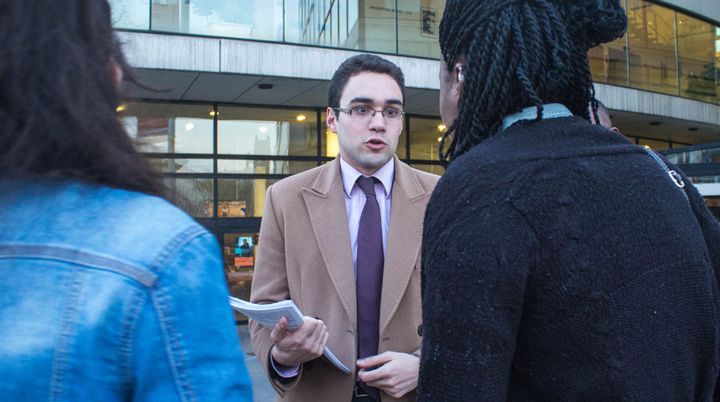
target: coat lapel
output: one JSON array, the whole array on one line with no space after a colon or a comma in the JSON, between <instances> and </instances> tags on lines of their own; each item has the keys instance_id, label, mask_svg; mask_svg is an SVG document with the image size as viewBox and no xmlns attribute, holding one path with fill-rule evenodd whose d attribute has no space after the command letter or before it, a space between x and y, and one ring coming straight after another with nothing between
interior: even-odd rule
<instances>
[{"instance_id":1,"label":"coat lapel","mask_svg":"<svg viewBox=\"0 0 720 402\"><path fill-rule=\"evenodd\" d=\"M420 252L422 235L422 229L425 207L421 200L430 195L422 187L410 167L395 158L395 178L392 193L392 202L384 269L382 291L382 300L380 314L380 332L381 336L394 314L404 295Z\"/></svg>"},{"instance_id":2,"label":"coat lapel","mask_svg":"<svg viewBox=\"0 0 720 402\"><path fill-rule=\"evenodd\" d=\"M311 188L302 188L302 195L310 217L313 231L318 243L321 254L334 288L346 312L352 323L356 328L356 296L354 270L347 219L347 215L339 167L339 162L338 158L324 166Z\"/></svg>"}]
</instances>

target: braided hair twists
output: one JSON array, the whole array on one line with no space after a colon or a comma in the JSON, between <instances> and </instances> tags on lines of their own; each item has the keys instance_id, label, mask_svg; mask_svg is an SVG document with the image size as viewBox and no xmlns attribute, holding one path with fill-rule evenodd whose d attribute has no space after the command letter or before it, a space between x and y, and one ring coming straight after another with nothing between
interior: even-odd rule
<instances>
[{"instance_id":1,"label":"braided hair twists","mask_svg":"<svg viewBox=\"0 0 720 402\"><path fill-rule=\"evenodd\" d=\"M450 71L458 59L465 57L463 89L458 106L458 117L443 134L439 149L440 159L446 165L476 145L499 131L503 117L529 106L535 106L541 119L544 103L562 103L578 116L589 119L588 103L594 106L590 109L595 113L594 90L586 52L590 47L623 35L626 25L626 18L618 0L576 0L570 5L564 0L448 0L441 25L439 42L446 68Z\"/></svg>"}]
</instances>

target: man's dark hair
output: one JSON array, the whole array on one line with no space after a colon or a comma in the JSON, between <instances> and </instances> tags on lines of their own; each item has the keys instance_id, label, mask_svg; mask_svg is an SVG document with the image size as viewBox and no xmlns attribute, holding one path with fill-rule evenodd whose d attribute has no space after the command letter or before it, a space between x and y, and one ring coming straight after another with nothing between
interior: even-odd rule
<instances>
[{"instance_id":1,"label":"man's dark hair","mask_svg":"<svg viewBox=\"0 0 720 402\"><path fill-rule=\"evenodd\" d=\"M351 77L364 72L370 72L383 74L387 74L395 80L401 90L404 102L405 92L404 76L400 68L391 62L378 56L370 54L361 54L349 58L342 63L334 73L329 85L328 94L328 105L332 108L338 108L341 96L344 89Z\"/></svg>"},{"instance_id":2,"label":"man's dark hair","mask_svg":"<svg viewBox=\"0 0 720 402\"><path fill-rule=\"evenodd\" d=\"M159 176L136 151L116 112L120 100L113 78L113 61L123 70L125 77L133 77L112 29L110 7L106 0L43 0L19 1L0 1L0 123L0 178L27 179L45 178L62 180L73 179L153 194L161 193Z\"/></svg>"},{"instance_id":3,"label":"man's dark hair","mask_svg":"<svg viewBox=\"0 0 720 402\"><path fill-rule=\"evenodd\" d=\"M440 27L440 48L448 69L452 71L456 62L463 56L468 60L464 70L464 83L458 107L458 118L444 134L440 146L440 159L447 164L499 130L503 117L531 106L537 107L540 119L544 103L562 103L570 109L574 115L589 119L588 105L591 101L595 112L594 90L586 52L590 48L622 36L627 24L625 13L618 0L448 0ZM446 147L445 143L449 137L451 143Z\"/></svg>"}]
</instances>

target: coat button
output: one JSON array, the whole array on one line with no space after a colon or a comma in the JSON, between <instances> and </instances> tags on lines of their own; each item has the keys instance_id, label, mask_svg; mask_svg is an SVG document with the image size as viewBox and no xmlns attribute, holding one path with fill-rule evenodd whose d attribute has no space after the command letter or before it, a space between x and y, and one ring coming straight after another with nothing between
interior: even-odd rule
<instances>
[{"instance_id":1,"label":"coat button","mask_svg":"<svg viewBox=\"0 0 720 402\"><path fill-rule=\"evenodd\" d=\"M417 330L418 336L422 337L423 335L423 326L421 323L419 326L418 324Z\"/></svg>"}]
</instances>

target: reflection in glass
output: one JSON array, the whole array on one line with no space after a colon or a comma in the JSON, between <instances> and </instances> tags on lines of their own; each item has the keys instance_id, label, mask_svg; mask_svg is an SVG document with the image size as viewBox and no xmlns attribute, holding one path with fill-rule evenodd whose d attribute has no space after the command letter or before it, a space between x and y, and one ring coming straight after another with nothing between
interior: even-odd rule
<instances>
[{"instance_id":1,"label":"reflection in glass","mask_svg":"<svg viewBox=\"0 0 720 402\"><path fill-rule=\"evenodd\" d=\"M316 115L315 111L299 111L275 109L243 108L239 107L223 107L219 110L218 129L218 154L231 155L314 156L317 152Z\"/></svg>"},{"instance_id":2,"label":"reflection in glass","mask_svg":"<svg viewBox=\"0 0 720 402\"><path fill-rule=\"evenodd\" d=\"M655 140L640 138L639 141L639 145L647 147L654 151L661 151L670 148L670 143L667 141Z\"/></svg>"},{"instance_id":3,"label":"reflection in glass","mask_svg":"<svg viewBox=\"0 0 720 402\"><path fill-rule=\"evenodd\" d=\"M680 95L707 101L712 101L716 94L715 45L715 28L710 24L677 12L678 47L680 78Z\"/></svg>"},{"instance_id":4,"label":"reflection in glass","mask_svg":"<svg viewBox=\"0 0 720 402\"><path fill-rule=\"evenodd\" d=\"M445 169L440 165L428 164L412 164L412 167L416 168L416 169L437 175L442 175L445 173Z\"/></svg>"},{"instance_id":5,"label":"reflection in glass","mask_svg":"<svg viewBox=\"0 0 720 402\"><path fill-rule=\"evenodd\" d=\"M194 217L213 217L213 184L212 179L180 178L165 178L164 181L166 189L166 194L169 200L178 207L185 211L190 215Z\"/></svg>"},{"instance_id":6,"label":"reflection in glass","mask_svg":"<svg viewBox=\"0 0 720 402\"><path fill-rule=\"evenodd\" d=\"M157 170L164 173L213 173L213 159L197 159L175 158L151 158L150 161L151 165Z\"/></svg>"},{"instance_id":7,"label":"reflection in glass","mask_svg":"<svg viewBox=\"0 0 720 402\"><path fill-rule=\"evenodd\" d=\"M164 103L130 103L121 106L119 116L130 136L135 140L137 149L141 152L156 153L186 153L213 154L213 134L212 105L187 105Z\"/></svg>"},{"instance_id":8,"label":"reflection in glass","mask_svg":"<svg viewBox=\"0 0 720 402\"><path fill-rule=\"evenodd\" d=\"M311 161L266 161L244 160L226 160L220 159L218 162L218 172L226 174L292 174L299 173L303 171L311 169L317 166L317 162Z\"/></svg>"},{"instance_id":9,"label":"reflection in glass","mask_svg":"<svg viewBox=\"0 0 720 402\"><path fill-rule=\"evenodd\" d=\"M443 13L445 5L445 0L398 0L398 53L408 55L432 58L438 58L440 53L438 42L439 26Z\"/></svg>"},{"instance_id":10,"label":"reflection in glass","mask_svg":"<svg viewBox=\"0 0 720 402\"><path fill-rule=\"evenodd\" d=\"M254 273L255 256L258 244L258 233L227 233L223 235L223 259L229 290L232 296L240 298L244 300L249 300L252 281ZM235 311L235 316L236 320L247 320L247 317Z\"/></svg>"},{"instance_id":11,"label":"reflection in glass","mask_svg":"<svg viewBox=\"0 0 720 402\"><path fill-rule=\"evenodd\" d=\"M675 47L676 47L675 12L670 9L641 0L628 0L628 30L629 48L630 82L633 87L671 94L678 94L678 88Z\"/></svg>"},{"instance_id":12,"label":"reflection in glass","mask_svg":"<svg viewBox=\"0 0 720 402\"><path fill-rule=\"evenodd\" d=\"M152 0L152 30L188 33L214 36L247 38L278 41L282 41L282 30L283 0L278 0Z\"/></svg>"},{"instance_id":13,"label":"reflection in glass","mask_svg":"<svg viewBox=\"0 0 720 402\"><path fill-rule=\"evenodd\" d=\"M150 30L150 0L108 0L111 7L113 26L116 28L131 29L146 30Z\"/></svg>"},{"instance_id":14,"label":"reflection in glass","mask_svg":"<svg viewBox=\"0 0 720 402\"><path fill-rule=\"evenodd\" d=\"M357 29L357 49L380 52L393 53L397 53L397 47L395 2L382 0L358 0L358 23L351 29L349 37L355 37L354 29Z\"/></svg>"},{"instance_id":15,"label":"reflection in glass","mask_svg":"<svg viewBox=\"0 0 720 402\"><path fill-rule=\"evenodd\" d=\"M599 82L625 86L629 84L628 67L627 63L628 59L627 50L627 33L621 37L611 42L599 45L593 48L588 51L589 63L594 81ZM621 0L621 4L626 10L626 4L625 0Z\"/></svg>"},{"instance_id":16,"label":"reflection in glass","mask_svg":"<svg viewBox=\"0 0 720 402\"><path fill-rule=\"evenodd\" d=\"M391 53L397 53L396 43L395 14L394 1L376 0L285 0L285 40L289 42Z\"/></svg>"},{"instance_id":17,"label":"reflection in glass","mask_svg":"<svg viewBox=\"0 0 720 402\"><path fill-rule=\"evenodd\" d=\"M268 187L278 180L260 179L218 179L218 217L227 218L261 217L263 211L266 191Z\"/></svg>"},{"instance_id":18,"label":"reflection in glass","mask_svg":"<svg viewBox=\"0 0 720 402\"><path fill-rule=\"evenodd\" d=\"M720 163L720 147L715 148L699 149L691 151L681 152L675 152L668 155L667 156L670 161L675 164L688 164L711 163Z\"/></svg>"},{"instance_id":19,"label":"reflection in glass","mask_svg":"<svg viewBox=\"0 0 720 402\"><path fill-rule=\"evenodd\" d=\"M428 160L439 161L438 150L441 136L445 128L439 118L434 119L422 118L417 118L413 117L410 122L411 132L412 130L410 156L412 160Z\"/></svg>"},{"instance_id":20,"label":"reflection in glass","mask_svg":"<svg viewBox=\"0 0 720 402\"><path fill-rule=\"evenodd\" d=\"M588 51L589 62L592 74L593 80L599 82L625 86L628 85L627 50L627 34L622 37L611 42L597 46Z\"/></svg>"}]
</instances>

